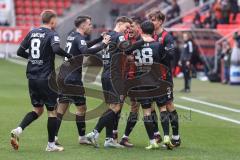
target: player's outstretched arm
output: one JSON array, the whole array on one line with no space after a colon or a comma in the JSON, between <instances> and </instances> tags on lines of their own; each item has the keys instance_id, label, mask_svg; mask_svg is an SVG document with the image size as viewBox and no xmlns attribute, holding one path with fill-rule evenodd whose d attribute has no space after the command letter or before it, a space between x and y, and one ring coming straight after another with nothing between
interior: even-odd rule
<instances>
[{"instance_id":1,"label":"player's outstretched arm","mask_svg":"<svg viewBox=\"0 0 240 160\"><path fill-rule=\"evenodd\" d=\"M104 36L102 41L98 47L92 48L88 48L88 46L84 43L85 42L81 40L79 44L79 49L81 52L81 53L89 55L90 54L95 54L107 47L107 46L110 42L110 38L112 37L108 36Z\"/></svg>"},{"instance_id":2,"label":"player's outstretched arm","mask_svg":"<svg viewBox=\"0 0 240 160\"><path fill-rule=\"evenodd\" d=\"M58 55L63 57L72 58L72 55L68 54L61 48L59 43L56 43L52 45L53 52Z\"/></svg>"},{"instance_id":3,"label":"player's outstretched arm","mask_svg":"<svg viewBox=\"0 0 240 160\"><path fill-rule=\"evenodd\" d=\"M87 41L86 44L87 42L87 47L90 48L96 44L101 42L103 39L103 37L101 36L91 41Z\"/></svg>"},{"instance_id":4,"label":"player's outstretched arm","mask_svg":"<svg viewBox=\"0 0 240 160\"><path fill-rule=\"evenodd\" d=\"M124 51L125 53L125 54L129 55L132 54L133 51L140 48L143 44L144 46L144 42L142 39L133 44L129 44L131 43L128 41L120 42L123 43L119 45L120 49Z\"/></svg>"}]
</instances>

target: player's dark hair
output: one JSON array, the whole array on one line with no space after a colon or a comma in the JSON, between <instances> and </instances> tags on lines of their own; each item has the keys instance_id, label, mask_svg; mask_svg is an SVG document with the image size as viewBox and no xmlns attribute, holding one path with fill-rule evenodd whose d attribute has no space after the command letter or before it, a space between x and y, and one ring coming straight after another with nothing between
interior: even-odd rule
<instances>
[{"instance_id":1,"label":"player's dark hair","mask_svg":"<svg viewBox=\"0 0 240 160\"><path fill-rule=\"evenodd\" d=\"M42 22L43 24L47 24L50 23L50 22L52 18L56 18L57 16L56 12L52 10L44 10L41 14Z\"/></svg>"},{"instance_id":2,"label":"player's dark hair","mask_svg":"<svg viewBox=\"0 0 240 160\"><path fill-rule=\"evenodd\" d=\"M138 17L136 16L131 18L132 22L140 25L143 21L141 17Z\"/></svg>"},{"instance_id":3,"label":"player's dark hair","mask_svg":"<svg viewBox=\"0 0 240 160\"><path fill-rule=\"evenodd\" d=\"M116 20L115 24L120 23L118 22L126 23L130 23L131 25L132 21L130 18L129 18L125 16L120 16L122 17L118 17Z\"/></svg>"},{"instance_id":4,"label":"player's dark hair","mask_svg":"<svg viewBox=\"0 0 240 160\"><path fill-rule=\"evenodd\" d=\"M148 15L149 20L150 19L155 18L159 20L165 21L166 16L160 11L156 11L151 13Z\"/></svg>"},{"instance_id":5,"label":"player's dark hair","mask_svg":"<svg viewBox=\"0 0 240 160\"><path fill-rule=\"evenodd\" d=\"M92 17L88 16L84 15L86 16L79 16L75 19L74 23L76 28L77 27L78 28L81 24L87 21L88 19L91 20L91 18Z\"/></svg>"},{"instance_id":6,"label":"player's dark hair","mask_svg":"<svg viewBox=\"0 0 240 160\"><path fill-rule=\"evenodd\" d=\"M141 27L142 31L144 34L148 34L152 35L153 34L155 29L154 26L154 25L151 21L147 20L148 21L143 21L145 22L141 23Z\"/></svg>"}]
</instances>

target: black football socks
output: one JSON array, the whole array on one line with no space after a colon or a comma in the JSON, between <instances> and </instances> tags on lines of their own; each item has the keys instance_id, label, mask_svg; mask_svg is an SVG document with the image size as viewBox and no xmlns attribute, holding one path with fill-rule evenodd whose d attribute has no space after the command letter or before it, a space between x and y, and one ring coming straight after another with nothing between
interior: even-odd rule
<instances>
[{"instance_id":1,"label":"black football socks","mask_svg":"<svg viewBox=\"0 0 240 160\"><path fill-rule=\"evenodd\" d=\"M132 112L130 112L127 122L127 124L125 130L125 136L129 136L136 124L138 120L138 113Z\"/></svg>"},{"instance_id":2,"label":"black football socks","mask_svg":"<svg viewBox=\"0 0 240 160\"><path fill-rule=\"evenodd\" d=\"M176 110L175 110L171 112L169 112L169 119L171 124L173 135L175 136L179 135L179 119L178 114Z\"/></svg>"},{"instance_id":3,"label":"black football socks","mask_svg":"<svg viewBox=\"0 0 240 160\"><path fill-rule=\"evenodd\" d=\"M63 116L63 114L59 113L57 113L57 124L56 135L54 136L58 136L58 133L62 122Z\"/></svg>"},{"instance_id":4,"label":"black football socks","mask_svg":"<svg viewBox=\"0 0 240 160\"><path fill-rule=\"evenodd\" d=\"M38 118L38 114L36 112L32 111L32 112L27 113L22 121L19 126L19 128L20 126L23 130L35 120Z\"/></svg>"},{"instance_id":5,"label":"black football socks","mask_svg":"<svg viewBox=\"0 0 240 160\"><path fill-rule=\"evenodd\" d=\"M111 134L113 130L114 121L115 117L115 112L114 112L110 109L108 109L99 119L95 127L95 130L97 130L99 134L101 132L104 127L111 129Z\"/></svg>"},{"instance_id":6,"label":"black football socks","mask_svg":"<svg viewBox=\"0 0 240 160\"><path fill-rule=\"evenodd\" d=\"M153 122L151 116L152 115L148 116L144 116L143 120L144 122L145 127L148 135L149 139L152 140L154 139L154 135L153 126L154 128Z\"/></svg>"},{"instance_id":7,"label":"black football socks","mask_svg":"<svg viewBox=\"0 0 240 160\"><path fill-rule=\"evenodd\" d=\"M167 111L164 111L160 113L161 122L164 134L165 135L169 135L169 116Z\"/></svg>"},{"instance_id":8,"label":"black football socks","mask_svg":"<svg viewBox=\"0 0 240 160\"><path fill-rule=\"evenodd\" d=\"M85 135L86 127L85 119L85 115L82 116L76 115L76 123L79 135L80 136L84 136Z\"/></svg>"},{"instance_id":9,"label":"black football socks","mask_svg":"<svg viewBox=\"0 0 240 160\"><path fill-rule=\"evenodd\" d=\"M48 117L47 127L48 131L48 142L54 142L55 140L55 136L57 128L57 117Z\"/></svg>"},{"instance_id":10,"label":"black football socks","mask_svg":"<svg viewBox=\"0 0 240 160\"><path fill-rule=\"evenodd\" d=\"M156 111L155 110L151 112L151 116L153 121L154 129L154 133L155 133L159 132L158 123L158 119Z\"/></svg>"}]
</instances>

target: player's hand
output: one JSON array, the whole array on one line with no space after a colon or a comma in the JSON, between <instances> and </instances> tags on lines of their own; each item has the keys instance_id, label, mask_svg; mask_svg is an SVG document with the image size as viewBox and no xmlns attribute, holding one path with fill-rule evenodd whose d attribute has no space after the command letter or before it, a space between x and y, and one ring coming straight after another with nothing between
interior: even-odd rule
<instances>
[{"instance_id":1,"label":"player's hand","mask_svg":"<svg viewBox=\"0 0 240 160\"><path fill-rule=\"evenodd\" d=\"M107 32L102 32L101 35L104 39L104 36L108 35L107 34Z\"/></svg>"},{"instance_id":2,"label":"player's hand","mask_svg":"<svg viewBox=\"0 0 240 160\"><path fill-rule=\"evenodd\" d=\"M107 45L108 44L110 43L111 36L107 35L106 34L103 38L103 41L102 42Z\"/></svg>"},{"instance_id":3,"label":"player's hand","mask_svg":"<svg viewBox=\"0 0 240 160\"><path fill-rule=\"evenodd\" d=\"M186 64L188 66L190 66L190 61L187 61Z\"/></svg>"},{"instance_id":4,"label":"player's hand","mask_svg":"<svg viewBox=\"0 0 240 160\"><path fill-rule=\"evenodd\" d=\"M66 54L66 58L68 59L72 59L70 58L74 57L70 54Z\"/></svg>"}]
</instances>

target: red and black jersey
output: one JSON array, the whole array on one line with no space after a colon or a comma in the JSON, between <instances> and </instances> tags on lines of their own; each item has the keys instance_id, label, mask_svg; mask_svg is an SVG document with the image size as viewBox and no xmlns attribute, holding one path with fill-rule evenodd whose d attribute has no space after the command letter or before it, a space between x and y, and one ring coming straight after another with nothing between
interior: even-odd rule
<instances>
[{"instance_id":1,"label":"red and black jersey","mask_svg":"<svg viewBox=\"0 0 240 160\"><path fill-rule=\"evenodd\" d=\"M153 38L160 43L163 47L166 54L166 58L161 62L160 69L162 73L162 79L166 80L170 82L174 81L172 79L171 65L171 61L174 56L175 52L175 48L174 39L172 35L168 32L166 30L162 30L164 31L159 34L155 34ZM168 70L166 68L167 66Z\"/></svg>"},{"instance_id":2,"label":"red and black jersey","mask_svg":"<svg viewBox=\"0 0 240 160\"><path fill-rule=\"evenodd\" d=\"M135 59L134 55L129 55L122 58L122 76L123 74L124 78L129 79L134 79L136 77L136 73L137 69L135 63ZM141 39L141 38L139 35L138 37L133 39L129 39L129 35L127 34L125 34L125 40L130 40L131 42L131 44L133 44L137 42L137 41Z\"/></svg>"}]
</instances>

